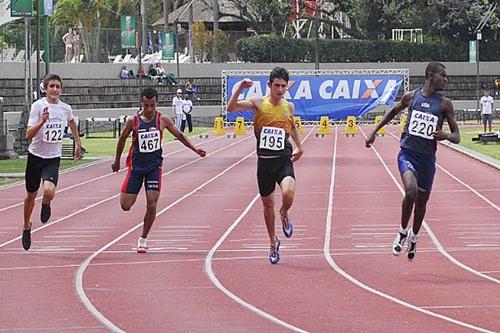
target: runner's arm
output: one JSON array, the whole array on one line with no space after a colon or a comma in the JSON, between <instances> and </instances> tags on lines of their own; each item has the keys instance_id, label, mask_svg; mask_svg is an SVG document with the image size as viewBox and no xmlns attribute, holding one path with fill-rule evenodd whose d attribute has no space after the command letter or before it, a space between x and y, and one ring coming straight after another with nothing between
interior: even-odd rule
<instances>
[{"instance_id":1,"label":"runner's arm","mask_svg":"<svg viewBox=\"0 0 500 333\"><path fill-rule=\"evenodd\" d=\"M26 139L31 140L35 136L36 136L45 123L49 118L49 112L47 107L43 109L42 116L39 121L39 122L34 125L35 126L30 126L27 128L26 135ZM35 112L32 108L31 112ZM31 118L32 114L30 114Z\"/></svg>"},{"instance_id":2,"label":"runner's arm","mask_svg":"<svg viewBox=\"0 0 500 333\"><path fill-rule=\"evenodd\" d=\"M256 103L257 99L253 98L244 100L238 100L239 95L243 90L252 86L253 82L249 79L244 79L238 86L238 87L231 97L227 107L227 112L233 112L252 109L252 110L256 110Z\"/></svg>"},{"instance_id":3,"label":"runner's arm","mask_svg":"<svg viewBox=\"0 0 500 333\"><path fill-rule=\"evenodd\" d=\"M73 157L74 161L80 160L81 156L81 142L79 134L77 125L74 118L67 122L70 129L76 146L75 147L75 151Z\"/></svg>"},{"instance_id":4,"label":"runner's arm","mask_svg":"<svg viewBox=\"0 0 500 333\"><path fill-rule=\"evenodd\" d=\"M291 116L290 117L291 127L291 131L290 135L296 145L296 150L293 152L292 157L292 161L294 162L300 159L304 152L304 150L296 127L293 118L294 113L295 109L293 103L289 102Z\"/></svg>"},{"instance_id":5,"label":"runner's arm","mask_svg":"<svg viewBox=\"0 0 500 333\"><path fill-rule=\"evenodd\" d=\"M448 98L444 98L442 102L441 107L444 113L447 120L448 125L450 129L451 133L447 133L440 129L439 129L433 133L435 139L439 141L443 140L447 140L453 143L458 144L460 141L460 137L458 125L455 118L453 104Z\"/></svg>"},{"instance_id":6,"label":"runner's arm","mask_svg":"<svg viewBox=\"0 0 500 333\"><path fill-rule=\"evenodd\" d=\"M135 125L134 121L134 117L131 117L127 119L125 127L120 136L118 140L116 149L115 160L112 164L112 171L114 172L118 172L120 168L120 159L124 149L126 141L130 134L133 130Z\"/></svg>"},{"instance_id":7,"label":"runner's arm","mask_svg":"<svg viewBox=\"0 0 500 333\"><path fill-rule=\"evenodd\" d=\"M377 132L398 114L402 111L410 106L413 98L414 93L413 91L407 93L386 113L381 120L367 138L365 144L366 147L368 148L372 145L375 140Z\"/></svg>"},{"instance_id":8,"label":"runner's arm","mask_svg":"<svg viewBox=\"0 0 500 333\"><path fill-rule=\"evenodd\" d=\"M165 129L166 128L170 133L187 147L194 151L197 154L202 157L206 156L206 151L201 148L199 148L195 147L189 139L178 129L175 126L171 119L165 116L166 115L161 115L161 130Z\"/></svg>"}]
</instances>

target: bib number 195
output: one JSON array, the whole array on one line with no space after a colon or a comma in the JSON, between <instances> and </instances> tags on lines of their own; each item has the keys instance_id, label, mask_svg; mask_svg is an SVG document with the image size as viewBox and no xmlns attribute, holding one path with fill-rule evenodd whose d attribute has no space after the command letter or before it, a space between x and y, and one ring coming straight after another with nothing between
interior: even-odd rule
<instances>
[{"instance_id":1,"label":"bib number 195","mask_svg":"<svg viewBox=\"0 0 500 333\"><path fill-rule=\"evenodd\" d=\"M271 127L263 127L261 131L260 139L259 148L271 150L276 151L280 151L284 149L285 145L285 130L281 128Z\"/></svg>"}]
</instances>

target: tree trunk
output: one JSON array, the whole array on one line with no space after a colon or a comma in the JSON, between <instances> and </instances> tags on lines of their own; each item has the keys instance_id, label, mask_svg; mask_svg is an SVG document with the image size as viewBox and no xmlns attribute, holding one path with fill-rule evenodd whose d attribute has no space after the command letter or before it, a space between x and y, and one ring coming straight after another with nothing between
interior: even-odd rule
<instances>
[{"instance_id":1,"label":"tree trunk","mask_svg":"<svg viewBox=\"0 0 500 333\"><path fill-rule=\"evenodd\" d=\"M218 54L217 47L217 33L219 29L219 5L218 0L212 0L213 18L214 16L213 23L213 33L212 54L212 63L216 63L220 62L220 55Z\"/></svg>"},{"instance_id":2,"label":"tree trunk","mask_svg":"<svg viewBox=\"0 0 500 333\"><path fill-rule=\"evenodd\" d=\"M188 12L189 25L188 30L188 39L189 55L191 63L195 63L194 54L194 50L193 31L193 4L189 7Z\"/></svg>"},{"instance_id":3,"label":"tree trunk","mask_svg":"<svg viewBox=\"0 0 500 333\"><path fill-rule=\"evenodd\" d=\"M169 0L163 0L164 24L164 32L165 34L169 32Z\"/></svg>"}]
</instances>

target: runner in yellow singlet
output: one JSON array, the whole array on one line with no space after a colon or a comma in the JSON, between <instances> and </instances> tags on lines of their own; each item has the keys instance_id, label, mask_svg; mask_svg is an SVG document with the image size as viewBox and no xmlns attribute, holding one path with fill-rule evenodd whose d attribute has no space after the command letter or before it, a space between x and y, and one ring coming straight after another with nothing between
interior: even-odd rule
<instances>
[{"instance_id":1,"label":"runner in yellow singlet","mask_svg":"<svg viewBox=\"0 0 500 333\"><path fill-rule=\"evenodd\" d=\"M274 191L277 183L282 191L282 203L279 213L285 237L290 238L293 232L293 227L288 213L293 203L295 192L295 179L293 162L299 160L304 151L293 120L294 106L291 102L286 101L283 97L287 90L289 77L287 70L283 68L277 67L271 71L268 85L270 92L268 96L262 97L255 97L238 101L238 97L243 90L254 85L250 79L244 79L240 84L231 98L228 105L228 112L251 110L255 111L254 120L254 131L257 141L257 153L258 157L257 176L259 190L263 206L264 217L270 241L270 250L269 259L272 264L277 264L280 259L279 250L280 240L275 233ZM288 138L293 138L296 147L295 152Z\"/></svg>"}]
</instances>

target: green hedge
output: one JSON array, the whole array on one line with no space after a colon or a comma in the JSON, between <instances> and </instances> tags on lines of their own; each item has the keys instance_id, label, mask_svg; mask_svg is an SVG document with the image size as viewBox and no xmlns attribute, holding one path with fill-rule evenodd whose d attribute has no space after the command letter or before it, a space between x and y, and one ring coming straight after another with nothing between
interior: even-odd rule
<instances>
[{"instance_id":1,"label":"green hedge","mask_svg":"<svg viewBox=\"0 0 500 333\"><path fill-rule=\"evenodd\" d=\"M320 63L338 62L423 62L432 61L467 62L469 58L468 44L460 43L427 42L422 44L412 43L404 41L382 40L319 40L319 49ZM315 39L303 39L285 38L269 35L262 35L238 40L236 44L238 58L246 62L294 63L299 62L315 63ZM500 61L500 42L480 43L480 61Z\"/></svg>"}]
</instances>

